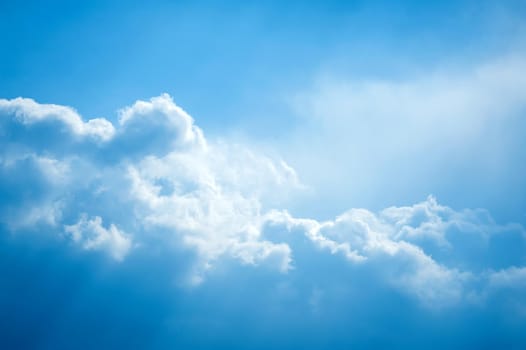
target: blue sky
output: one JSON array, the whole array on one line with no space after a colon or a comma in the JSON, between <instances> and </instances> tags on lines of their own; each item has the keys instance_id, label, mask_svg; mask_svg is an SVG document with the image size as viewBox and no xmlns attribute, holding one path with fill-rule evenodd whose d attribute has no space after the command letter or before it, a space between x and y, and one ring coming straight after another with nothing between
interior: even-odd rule
<instances>
[{"instance_id":1,"label":"blue sky","mask_svg":"<svg viewBox=\"0 0 526 350\"><path fill-rule=\"evenodd\" d=\"M526 7L523 1L185 2L28 2L0 3L0 272L0 347L23 349L142 348L146 349L381 348L518 349L526 347L526 107Z\"/></svg>"}]
</instances>

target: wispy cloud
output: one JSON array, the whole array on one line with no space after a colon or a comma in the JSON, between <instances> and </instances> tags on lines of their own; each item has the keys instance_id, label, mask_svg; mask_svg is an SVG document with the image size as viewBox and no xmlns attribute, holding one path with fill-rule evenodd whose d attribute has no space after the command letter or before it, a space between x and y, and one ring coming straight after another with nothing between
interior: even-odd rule
<instances>
[{"instance_id":1,"label":"wispy cloud","mask_svg":"<svg viewBox=\"0 0 526 350\"><path fill-rule=\"evenodd\" d=\"M526 104L526 59L523 53L519 52L466 66L433 67L398 78L365 78L355 79L334 72L324 74L309 87L292 96L291 103L301 120L291 142L285 141L288 157L306 182L321 193L329 192L340 201L346 197L357 198L368 203L369 198L384 198L380 203L387 203L404 198L421 198L430 192L441 188L441 194L462 191L465 205L477 203L491 204L480 197L485 193L492 198L499 196L501 203L520 186L524 187L524 182L514 175L524 158L524 128L526 124L523 114ZM331 171L316 171L320 166ZM468 198L477 198L478 202L470 202Z\"/></svg>"}]
</instances>

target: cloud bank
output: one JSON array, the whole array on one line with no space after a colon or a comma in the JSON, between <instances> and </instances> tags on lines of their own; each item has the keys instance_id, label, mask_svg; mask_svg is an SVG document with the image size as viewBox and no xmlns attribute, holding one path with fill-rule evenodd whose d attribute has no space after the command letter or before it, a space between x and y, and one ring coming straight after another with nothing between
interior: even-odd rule
<instances>
[{"instance_id":1,"label":"cloud bank","mask_svg":"<svg viewBox=\"0 0 526 350\"><path fill-rule=\"evenodd\" d=\"M104 252L113 260L125 264L128 256L144 250L183 248L195 254L188 283L201 284L223 260L233 260L243 265L268 266L280 273L301 269L301 250L296 247L299 237L307 239L315 254L333 254L341 257L341 264L352 264L362 273L418 300L421 304L431 308L467 303L480 304L498 290L524 287L526 262L526 232L520 224L497 224L484 209L455 210L440 204L431 196L424 201L410 206L389 207L377 213L364 209L351 209L329 221L292 216L283 206L287 198L302 188L295 171L281 159L275 159L244 145L224 140L208 140L192 118L165 93L146 101L138 101L120 111L117 126L102 118L85 121L72 107L42 104L26 98L0 101L1 152L0 157L0 221L5 229L15 235L20 231L54 235L80 250Z\"/></svg>"}]
</instances>

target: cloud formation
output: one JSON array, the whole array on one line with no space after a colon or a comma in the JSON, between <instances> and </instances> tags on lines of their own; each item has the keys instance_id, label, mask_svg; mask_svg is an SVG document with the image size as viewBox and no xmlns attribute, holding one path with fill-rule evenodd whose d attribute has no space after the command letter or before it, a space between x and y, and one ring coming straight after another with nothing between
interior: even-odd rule
<instances>
[{"instance_id":1,"label":"cloud formation","mask_svg":"<svg viewBox=\"0 0 526 350\"><path fill-rule=\"evenodd\" d=\"M100 250L120 263L135 250L184 247L197 255L190 282L199 284L222 259L232 259L244 265L268 265L283 273L303 267L295 261L301 253L296 246L297 237L305 237L319 254L331 253L344 258L342 263L355 265L370 277L414 297L427 307L481 302L494 291L524 284L526 236L524 228L517 224L498 225L487 211L480 209L455 210L440 204L431 196L424 201L410 206L389 207L377 213L364 209L351 209L331 220L295 217L279 206L289 194L301 188L296 172L286 163L234 142L209 140L186 112L175 104L170 96L166 94L122 108L117 126L105 119L84 120L70 107L41 104L29 99L0 100L0 131L2 135L0 158L1 223L11 231L43 231L67 238L82 250Z\"/></svg>"},{"instance_id":2,"label":"cloud formation","mask_svg":"<svg viewBox=\"0 0 526 350\"><path fill-rule=\"evenodd\" d=\"M523 275L514 268L525 263L526 231L519 224L497 225L485 210L467 210L457 211L439 204L434 197L429 196L426 201L409 206L387 208L377 213L364 209L351 209L332 220L320 222L312 219L297 219L284 212L270 213L270 223L284 225L290 230L304 232L316 246L333 254L341 254L352 263L364 265L373 278L385 279L391 285L415 296L426 305L437 307L464 302L479 302L489 288L496 285L495 280L507 280L517 284ZM506 250L506 262L502 261L502 247L507 246L518 248Z\"/></svg>"},{"instance_id":3,"label":"cloud formation","mask_svg":"<svg viewBox=\"0 0 526 350\"><path fill-rule=\"evenodd\" d=\"M73 241L81 245L83 249L92 250L106 250L116 261L122 261L131 248L131 242L130 238L113 224L107 229L102 226L102 219L98 216L88 220L84 214L77 223L73 225L65 225L64 229L66 233L70 235Z\"/></svg>"},{"instance_id":4,"label":"cloud formation","mask_svg":"<svg viewBox=\"0 0 526 350\"><path fill-rule=\"evenodd\" d=\"M188 114L174 103L170 96L165 94L147 101L139 101L120 111L119 124L115 127L105 119L94 119L86 122L70 107L41 104L29 99L0 100L1 127L3 148L1 156L3 192L7 195L2 203L3 223L12 229L39 224L44 224L65 232L84 249L106 251L117 260L122 260L143 237L162 228L167 232L164 242L178 242L195 249L199 257L199 271L204 271L219 257L226 255L248 264L256 264L266 260L273 260L280 271L287 271L290 261L290 249L287 245L261 240L261 213L266 203L277 200L280 195L298 186L296 174L285 162L260 155L243 146L221 142L208 142ZM102 221L107 222L110 228L102 227Z\"/></svg>"},{"instance_id":5,"label":"cloud formation","mask_svg":"<svg viewBox=\"0 0 526 350\"><path fill-rule=\"evenodd\" d=\"M70 135L82 138L84 137L97 139L105 142L114 136L115 130L111 123L105 119L101 118L92 119L86 122L84 122L79 114L74 109L64 106L52 104L40 104L29 98L23 98L19 97L11 100L0 99L0 108L6 116L2 121L3 124L10 123L18 124L27 130L36 127L41 127L55 123L57 131L62 131L64 135L70 134ZM9 137L9 133L2 136Z\"/></svg>"}]
</instances>

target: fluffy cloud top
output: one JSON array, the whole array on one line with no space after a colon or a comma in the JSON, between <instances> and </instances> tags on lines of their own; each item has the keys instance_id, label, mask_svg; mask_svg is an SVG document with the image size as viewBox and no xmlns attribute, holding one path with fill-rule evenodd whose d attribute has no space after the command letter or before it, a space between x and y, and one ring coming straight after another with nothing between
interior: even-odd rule
<instances>
[{"instance_id":1,"label":"fluffy cloud top","mask_svg":"<svg viewBox=\"0 0 526 350\"><path fill-rule=\"evenodd\" d=\"M84 249L91 250L107 250L110 255L116 260L120 261L124 259L124 258L131 248L131 242L125 233L122 232L113 224L107 229L102 226L102 220L99 216L89 220L83 215L75 225L65 225L65 232L70 235L74 242L81 244Z\"/></svg>"},{"instance_id":2,"label":"fluffy cloud top","mask_svg":"<svg viewBox=\"0 0 526 350\"><path fill-rule=\"evenodd\" d=\"M30 99L0 100L1 127L3 148L1 154L2 190L7 195L2 203L2 222L12 229L41 224L53 226L59 231L64 231L84 249L107 251L115 260L123 260L135 243L160 230L165 230L164 242L178 242L195 249L199 256L197 272L202 273L219 257L226 255L248 264L256 264L271 259L282 272L289 268L290 248L284 244L267 241L261 238L262 212L267 204L279 200L280 195L298 186L296 175L286 163L256 153L245 147L231 143L207 141L190 116L173 102L170 96L165 94L147 101L140 101L120 111L119 124L115 127L104 118L85 122L72 108L54 105L39 104ZM47 137L44 141L35 142L34 137ZM50 128L53 134L46 134L43 128ZM109 228L102 227L102 221L109 223Z\"/></svg>"},{"instance_id":3,"label":"fluffy cloud top","mask_svg":"<svg viewBox=\"0 0 526 350\"><path fill-rule=\"evenodd\" d=\"M66 133L70 133L79 137L90 137L104 141L111 139L114 136L115 130L112 124L105 119L101 118L94 119L84 122L81 117L74 109L64 106L52 104L40 104L29 98L16 98L11 100L0 99L0 109L5 113L7 117L2 119L2 123L7 123L10 121L22 125L26 128L30 128L39 125L56 123Z\"/></svg>"},{"instance_id":4,"label":"fluffy cloud top","mask_svg":"<svg viewBox=\"0 0 526 350\"><path fill-rule=\"evenodd\" d=\"M436 199L431 196L425 201L411 206L386 208L377 214L364 209L351 209L332 220L321 222L311 219L299 219L282 212L274 212L269 215L270 222L276 225L284 225L290 230L304 232L315 245L334 254L341 254L350 262L364 265L375 275L385 279L393 286L415 296L428 306L440 307L461 302L479 302L497 281L512 281L520 284L521 269L517 270L514 266L521 266L525 264L526 232L521 225L509 225L501 226L493 222L488 213L483 210L467 210L457 211L437 203ZM519 248L514 250L506 249L506 263L502 261L502 247L509 244Z\"/></svg>"}]
</instances>

